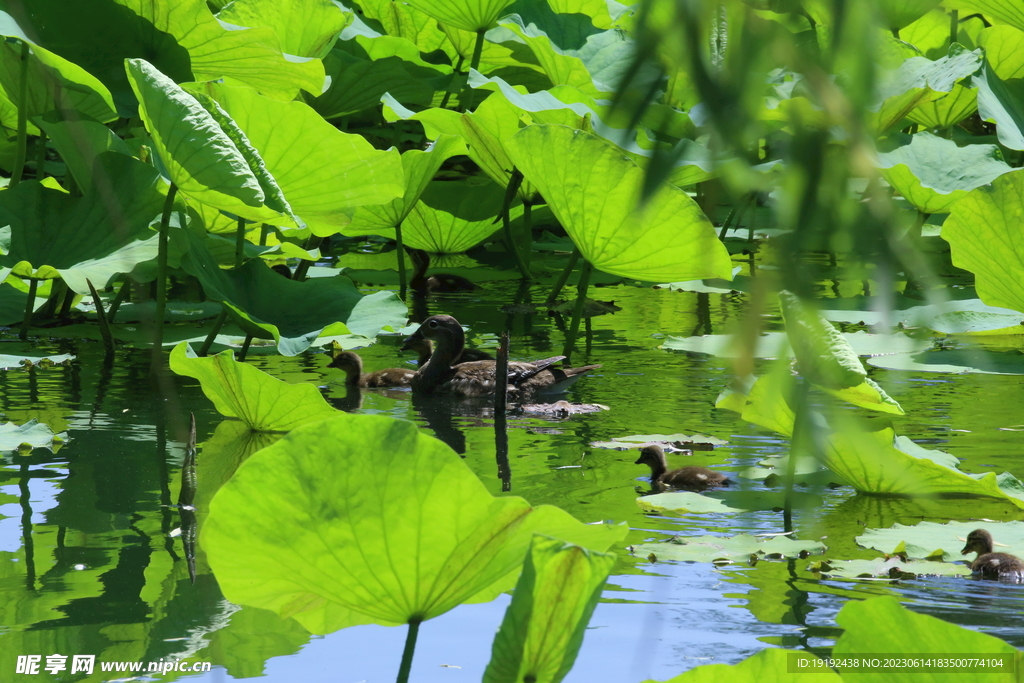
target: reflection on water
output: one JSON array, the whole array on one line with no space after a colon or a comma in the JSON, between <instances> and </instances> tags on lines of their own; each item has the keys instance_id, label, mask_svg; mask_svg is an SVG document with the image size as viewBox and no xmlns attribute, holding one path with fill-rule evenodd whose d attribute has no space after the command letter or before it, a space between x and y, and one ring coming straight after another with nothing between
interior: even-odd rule
<instances>
[{"instance_id":1,"label":"reflection on water","mask_svg":"<svg viewBox=\"0 0 1024 683\"><path fill-rule=\"evenodd\" d=\"M214 662L219 668L199 679L213 681L267 674L272 681L376 681L394 678L405 630L362 626L315 639L290 619L224 602L199 543L196 584L191 583L178 529L177 501L189 410L196 413L200 446L196 521L200 531L213 494L248 456L277 437L239 433L240 424L217 416L192 380L174 377L175 395L161 395L148 377L148 353L124 349L106 369L99 343L55 341L39 344L36 352L75 353L80 359L68 366L0 371L0 412L19 425L34 417L71 438L56 454L40 448L27 455L5 454L0 469L0 600L5 605L0 645L0 672L12 671L17 654L97 654L107 659L152 661L181 655ZM732 368L723 360L656 349L665 334L723 333L736 321L745 295L701 295L619 285L596 298L613 299L623 311L591 320L572 360L604 366L573 386L568 401L609 405L611 410L554 421L533 415L509 415L505 458L488 404L413 399L407 391L350 392L322 354L250 357L250 363L287 381L316 383L337 408L411 419L454 448L492 493L521 495L534 504L554 503L584 521L625 520L634 528L628 543L685 535L781 531L781 518L760 482L743 487L766 501L748 514L675 517L644 515L634 503L647 471L635 464L636 452L591 448L591 442L637 434L705 433L730 442L714 451L669 455L669 466L702 465L733 472L786 452L787 443L713 407ZM913 609L1024 644L1020 622L1024 587L950 579L922 579L900 583L821 580L805 568L810 559L716 569L706 564L650 562L623 553L568 681L665 679L702 663L737 661L768 645L827 649L839 634L833 619L846 600L880 594L898 595ZM868 373L907 409L898 432L962 458L966 472L1015 470L1020 434L1002 429L1019 423L1019 381L997 376L926 376L871 368ZM1015 509L972 501L900 501L852 496L844 489L819 491L812 507L797 511L797 528L808 538L826 537L830 557L875 557L852 540L865 528L951 517L1020 518ZM468 294L419 301L419 317L444 311L471 325L469 345L492 348L502 330L511 330L513 360L560 354L562 341L555 319L510 304L544 300L542 287L524 292L512 281ZM413 674L415 681L479 680L508 598L462 607L423 626ZM392 339L361 350L368 371L407 362Z\"/></svg>"}]
</instances>

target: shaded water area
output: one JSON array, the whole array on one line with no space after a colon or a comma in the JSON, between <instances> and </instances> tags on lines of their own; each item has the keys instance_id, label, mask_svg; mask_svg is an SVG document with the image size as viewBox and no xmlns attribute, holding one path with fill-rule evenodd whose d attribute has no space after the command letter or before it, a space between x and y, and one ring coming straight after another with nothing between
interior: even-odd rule
<instances>
[{"instance_id":1,"label":"shaded water area","mask_svg":"<svg viewBox=\"0 0 1024 683\"><path fill-rule=\"evenodd\" d=\"M452 446L495 495L505 492L561 507L584 522L625 521L632 527L567 682L663 680L700 664L736 662L770 645L826 651L840 633L834 617L846 600L884 594L897 596L912 609L999 636L1018 647L1024 646L1024 586L929 577L893 582L822 580L807 567L815 558L728 565L659 561L630 554L628 545L671 536L782 532L782 513L776 510L666 517L642 514L635 500L650 489L636 451L594 448L591 443L629 435L699 433L728 441L711 452L669 455L670 467L697 463L732 473L788 450L788 442L713 406L732 375L728 360L658 349L665 335L721 334L734 329L748 295L673 291L623 283L590 290L593 297L613 301L622 311L593 318L572 360L603 365L569 390L569 401L607 405L611 410L561 419L510 415L508 476L499 467L490 414L458 405L413 402L406 390L364 391L360 401L349 393L324 352L299 356L251 355L248 362L286 381L317 384L336 407L412 420ZM198 424L200 485L226 481L237 462L203 462L203 451L229 429L193 380L174 376L162 387L149 376L149 352L123 348L107 367L97 341L51 339L33 350L76 354L69 365L0 370L0 409L8 422L35 418L71 438L56 454L44 449L4 455L0 476L0 559L4 615L0 632L0 680L10 680L17 654L96 654L100 660L151 661L174 658L213 662L211 673L158 676L214 681L263 675L274 681L389 681L395 678L406 629L359 625L321 638L271 613L225 601L199 547L197 582L189 581L175 510L189 411ZM909 373L868 367L869 375L906 409L898 430L919 443L958 455L966 472L1023 472L1020 467L1020 380L1013 376ZM814 505L796 512L797 531L803 538L825 538L830 558L877 558L852 540L863 530L928 519L1023 518L1006 505L973 501L911 501L860 496L842 487L814 492ZM496 280L473 293L431 297L425 312L452 314L469 327L469 345L493 349L501 332L509 329L514 360L559 354L565 337L553 316L502 307L526 301L543 302L546 286L523 291L515 280ZM509 601L507 594L492 603L462 606L422 626L411 681L478 681L490 656L491 642ZM410 362L395 335L360 351L369 371ZM859 285L821 280L822 294L854 296ZM201 517L214 491L200 489L196 502ZM764 485L747 481L742 488L762 492ZM57 675L53 680L80 680L78 675ZM780 330L777 316L766 327Z\"/></svg>"}]
</instances>

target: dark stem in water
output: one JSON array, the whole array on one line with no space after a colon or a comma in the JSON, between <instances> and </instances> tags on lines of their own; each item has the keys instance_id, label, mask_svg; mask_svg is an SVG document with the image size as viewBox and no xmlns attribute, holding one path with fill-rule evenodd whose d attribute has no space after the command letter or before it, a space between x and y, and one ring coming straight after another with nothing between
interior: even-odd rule
<instances>
[{"instance_id":1,"label":"dark stem in water","mask_svg":"<svg viewBox=\"0 0 1024 683\"><path fill-rule=\"evenodd\" d=\"M512 204L523 179L522 174L514 168L505 193L501 216L506 241L510 250L513 254L518 268L523 279L528 280L532 278L528 265L525 261L511 227L510 213Z\"/></svg>"},{"instance_id":2,"label":"dark stem in water","mask_svg":"<svg viewBox=\"0 0 1024 683\"><path fill-rule=\"evenodd\" d=\"M546 301L546 305L550 305L554 303L561 292L572 271L575 267L580 257L580 252L578 248L574 248L566 265L551 291Z\"/></svg>"},{"instance_id":3,"label":"dark stem in water","mask_svg":"<svg viewBox=\"0 0 1024 683\"><path fill-rule=\"evenodd\" d=\"M396 248L398 263L398 269L400 289L399 297L404 301L406 297L408 283L405 260L405 251L402 232L402 222L400 221L395 225L396 243Z\"/></svg>"},{"instance_id":4,"label":"dark stem in water","mask_svg":"<svg viewBox=\"0 0 1024 683\"><path fill-rule=\"evenodd\" d=\"M111 330L109 326L108 320L105 314L102 301L96 289L89 279L87 279L87 284L92 295L100 328L101 336L104 344L105 352L105 359L110 360L114 354L114 344Z\"/></svg>"},{"instance_id":5,"label":"dark stem in water","mask_svg":"<svg viewBox=\"0 0 1024 683\"><path fill-rule=\"evenodd\" d=\"M228 314L228 310L222 302L222 310L214 322L213 327L197 353L201 357L205 357L208 353L220 330L227 318Z\"/></svg>"},{"instance_id":6,"label":"dark stem in water","mask_svg":"<svg viewBox=\"0 0 1024 683\"><path fill-rule=\"evenodd\" d=\"M397 683L408 683L419 627L422 620L416 619L411 619L408 623L408 630L402 658L397 679Z\"/></svg>"},{"instance_id":7,"label":"dark stem in water","mask_svg":"<svg viewBox=\"0 0 1024 683\"><path fill-rule=\"evenodd\" d=\"M107 312L107 317L108 323L113 323L116 314L120 306L127 297L130 291L131 285L131 280L127 276L124 282L112 301L109 309Z\"/></svg>"},{"instance_id":8,"label":"dark stem in water","mask_svg":"<svg viewBox=\"0 0 1024 683\"><path fill-rule=\"evenodd\" d=\"M507 396L508 373L509 337L508 332L504 332L501 337L496 360L495 376L496 380L495 409L495 436L497 472L502 484L502 491L507 492L511 490L511 474L508 457L509 449L506 408Z\"/></svg>"},{"instance_id":9,"label":"dark stem in water","mask_svg":"<svg viewBox=\"0 0 1024 683\"><path fill-rule=\"evenodd\" d=\"M34 306L38 284L38 280L32 277L29 281L29 289L23 323L18 337L23 341L27 339L29 329L34 311Z\"/></svg>"},{"instance_id":10,"label":"dark stem in water","mask_svg":"<svg viewBox=\"0 0 1024 683\"><path fill-rule=\"evenodd\" d=\"M578 334L583 312L592 266L588 261L584 260L579 283L577 289L577 297L574 308L573 315L563 352L567 359L570 358Z\"/></svg>"},{"instance_id":11,"label":"dark stem in water","mask_svg":"<svg viewBox=\"0 0 1024 683\"><path fill-rule=\"evenodd\" d=\"M152 371L156 372L161 367L162 355L163 327L165 315L167 291L167 281L168 235L170 219L177 190L176 184L171 183L166 198L160 223L158 243L157 273L155 311L155 326L153 338Z\"/></svg>"}]
</instances>

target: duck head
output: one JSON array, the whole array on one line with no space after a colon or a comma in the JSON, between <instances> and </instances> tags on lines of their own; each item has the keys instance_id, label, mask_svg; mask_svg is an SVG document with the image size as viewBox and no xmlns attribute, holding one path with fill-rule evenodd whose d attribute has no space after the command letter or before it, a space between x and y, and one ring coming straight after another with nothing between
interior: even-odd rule
<instances>
[{"instance_id":1,"label":"duck head","mask_svg":"<svg viewBox=\"0 0 1024 683\"><path fill-rule=\"evenodd\" d=\"M650 445L641 449L639 458L633 464L647 464L653 468L658 467L667 467L666 459L662 448L656 445Z\"/></svg>"},{"instance_id":2,"label":"duck head","mask_svg":"<svg viewBox=\"0 0 1024 683\"><path fill-rule=\"evenodd\" d=\"M362 361L358 354L350 351L344 351L334 356L334 357L327 367L337 368L351 374L352 372L359 373L362 371Z\"/></svg>"},{"instance_id":3,"label":"duck head","mask_svg":"<svg viewBox=\"0 0 1024 683\"><path fill-rule=\"evenodd\" d=\"M962 556L976 551L980 556L992 552L993 544L993 540L991 534L987 531L983 529L976 529L969 534L965 545L961 552Z\"/></svg>"},{"instance_id":4,"label":"duck head","mask_svg":"<svg viewBox=\"0 0 1024 683\"><path fill-rule=\"evenodd\" d=\"M462 351L465 341L464 331L459 323L454 317L447 315L434 315L424 320L419 329L404 341L403 348L417 349L419 345L429 340L434 342L438 349L453 354L458 355Z\"/></svg>"}]
</instances>

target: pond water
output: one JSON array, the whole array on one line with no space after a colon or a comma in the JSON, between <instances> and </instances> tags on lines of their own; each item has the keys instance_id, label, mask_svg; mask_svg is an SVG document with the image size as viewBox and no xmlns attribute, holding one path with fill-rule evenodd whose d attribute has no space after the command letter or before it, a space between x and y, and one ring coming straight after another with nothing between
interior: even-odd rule
<instances>
[{"instance_id":1,"label":"pond water","mask_svg":"<svg viewBox=\"0 0 1024 683\"><path fill-rule=\"evenodd\" d=\"M506 489L532 502L558 505L583 521L626 521L632 528L567 682L664 680L700 664L736 662L770 645L827 650L840 633L834 617L846 600L893 594L911 608L1024 645L1024 587L966 580L927 578L894 582L822 580L806 568L815 558L730 566L650 560L630 553L626 545L684 535L780 532L784 526L778 510L668 517L642 514L635 499L649 488L635 451L592 448L591 442L638 434L702 433L728 441L713 451L670 455L670 466L699 463L730 473L787 451L787 442L713 406L732 375L728 360L659 350L663 336L729 332L743 314L746 294L678 292L623 283L590 290L594 298L613 300L621 312L592 318L590 332L578 342L574 363L603 365L569 390L571 402L606 404L611 410L558 420L516 416L509 418L509 485L498 476L491 418L460 407L423 413L404 391L364 391L359 410L413 420L453 446L494 495ZM193 380L174 376L163 386L149 378L149 352L122 348L112 366L105 367L98 342L52 338L33 349L77 355L69 365L0 371L0 407L7 421L39 420L71 438L56 454L44 449L4 456L0 473L0 559L4 616L0 628L0 680L11 680L17 654L97 654L102 660L147 661L176 658L213 662L210 673L160 676L219 681L263 675L272 681L393 681L407 630L362 625L319 638L267 611L233 606L223 598L200 550L198 580L191 585L176 530L179 524L176 502L188 412L196 414L199 442L208 441L222 420ZM920 443L958 455L966 472L1009 471L1019 475L1020 417L1020 380L1015 376L925 374L869 368L869 375L905 407L898 431ZM861 530L929 519L1024 518L1005 506L968 501L915 502L859 496L845 487L820 491L820 502L795 514L800 537L826 538L830 558L877 558L852 540ZM449 313L470 327L469 344L492 348L502 330L509 329L514 360L559 354L564 338L552 316L501 310L513 301L543 301L548 286L537 285L525 294L512 280L497 280L472 293L433 297L426 302L429 313ZM509 596L490 603L461 606L421 627L411 681L479 681ZM352 408L340 372L328 368L325 353L297 356L251 355L250 363L284 380L317 384L336 406ZM408 362L395 337L360 351L369 371ZM200 451L200 481L225 481L231 472L204 472ZM8 330L0 350L20 348ZM823 280L823 294L833 297L841 288ZM81 676L57 675L52 680L79 680ZM774 315L766 327L781 329Z\"/></svg>"}]
</instances>

